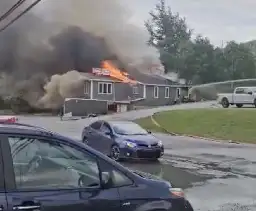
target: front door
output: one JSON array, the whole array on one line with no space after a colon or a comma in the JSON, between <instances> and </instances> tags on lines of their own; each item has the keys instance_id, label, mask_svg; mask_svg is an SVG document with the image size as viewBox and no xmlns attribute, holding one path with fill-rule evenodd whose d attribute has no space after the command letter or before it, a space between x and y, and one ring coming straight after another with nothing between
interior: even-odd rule
<instances>
[{"instance_id":1,"label":"front door","mask_svg":"<svg viewBox=\"0 0 256 211\"><path fill-rule=\"evenodd\" d=\"M233 94L233 98L234 104L241 104L245 103L247 93L246 95L246 93L244 88L237 88L234 95Z\"/></svg>"},{"instance_id":2,"label":"front door","mask_svg":"<svg viewBox=\"0 0 256 211\"><path fill-rule=\"evenodd\" d=\"M88 152L59 140L37 137L21 136L5 136L6 140L3 145L4 171L7 178L6 187L8 191L7 195L8 207L9 210L18 210L68 211L72 210L79 211L89 211L93 210L102 211L108 210L119 211L120 207L119 196L117 189L105 190L101 188L100 175L97 158Z\"/></svg>"},{"instance_id":3,"label":"front door","mask_svg":"<svg viewBox=\"0 0 256 211\"><path fill-rule=\"evenodd\" d=\"M4 170L3 159L2 160L3 156L0 156L0 211L8 210L7 209L7 203L5 191L4 180L4 172L3 174ZM2 142L0 142L0 154L2 154Z\"/></svg>"},{"instance_id":4,"label":"front door","mask_svg":"<svg viewBox=\"0 0 256 211\"><path fill-rule=\"evenodd\" d=\"M111 155L110 154L111 147L114 142L112 135L112 131L109 125L105 122L104 122L101 127L100 130L100 138L96 141L98 141L99 152L100 151L105 154L107 155Z\"/></svg>"},{"instance_id":5,"label":"front door","mask_svg":"<svg viewBox=\"0 0 256 211\"><path fill-rule=\"evenodd\" d=\"M254 96L252 90L248 89L245 89L244 104L252 104L254 101Z\"/></svg>"}]
</instances>

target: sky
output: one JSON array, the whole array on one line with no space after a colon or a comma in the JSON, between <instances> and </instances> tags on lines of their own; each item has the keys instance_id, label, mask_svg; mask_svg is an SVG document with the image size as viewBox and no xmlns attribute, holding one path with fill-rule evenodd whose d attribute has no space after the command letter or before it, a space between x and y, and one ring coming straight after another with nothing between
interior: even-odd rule
<instances>
[{"instance_id":1,"label":"sky","mask_svg":"<svg viewBox=\"0 0 256 211\"><path fill-rule=\"evenodd\" d=\"M220 46L228 41L233 40L240 42L248 41L256 38L256 14L255 10L256 6L256 0L166 0L167 3L171 8L173 12L178 12L181 16L185 17L189 26L194 29L194 33L201 34L208 37L214 45ZM149 17L148 12L153 9L157 1L158 0L128 0L126 4L134 15L133 16L132 21L136 24L143 26L144 21Z\"/></svg>"}]
</instances>

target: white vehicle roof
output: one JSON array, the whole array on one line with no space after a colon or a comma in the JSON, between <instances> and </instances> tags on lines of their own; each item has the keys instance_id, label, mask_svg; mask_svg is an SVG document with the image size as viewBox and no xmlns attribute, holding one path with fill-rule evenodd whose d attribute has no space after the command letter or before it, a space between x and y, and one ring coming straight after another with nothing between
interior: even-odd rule
<instances>
[{"instance_id":1,"label":"white vehicle roof","mask_svg":"<svg viewBox=\"0 0 256 211\"><path fill-rule=\"evenodd\" d=\"M256 87L254 86L250 87L236 87L236 89L249 89L253 91L256 91Z\"/></svg>"}]
</instances>

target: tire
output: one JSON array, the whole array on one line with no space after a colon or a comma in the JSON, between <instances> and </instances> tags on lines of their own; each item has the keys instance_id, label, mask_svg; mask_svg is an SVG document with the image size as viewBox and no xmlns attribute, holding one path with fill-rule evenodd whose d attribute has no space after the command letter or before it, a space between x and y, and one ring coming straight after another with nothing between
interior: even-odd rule
<instances>
[{"instance_id":1,"label":"tire","mask_svg":"<svg viewBox=\"0 0 256 211\"><path fill-rule=\"evenodd\" d=\"M243 107L243 104L236 104L236 107L239 108Z\"/></svg>"},{"instance_id":2,"label":"tire","mask_svg":"<svg viewBox=\"0 0 256 211\"><path fill-rule=\"evenodd\" d=\"M256 108L256 99L254 99L254 105Z\"/></svg>"},{"instance_id":3,"label":"tire","mask_svg":"<svg viewBox=\"0 0 256 211\"><path fill-rule=\"evenodd\" d=\"M118 145L114 144L115 145L112 145L110 153L110 158L116 161L120 161L120 149Z\"/></svg>"},{"instance_id":4,"label":"tire","mask_svg":"<svg viewBox=\"0 0 256 211\"><path fill-rule=\"evenodd\" d=\"M223 98L221 102L223 108L228 108L230 104L227 98Z\"/></svg>"}]
</instances>

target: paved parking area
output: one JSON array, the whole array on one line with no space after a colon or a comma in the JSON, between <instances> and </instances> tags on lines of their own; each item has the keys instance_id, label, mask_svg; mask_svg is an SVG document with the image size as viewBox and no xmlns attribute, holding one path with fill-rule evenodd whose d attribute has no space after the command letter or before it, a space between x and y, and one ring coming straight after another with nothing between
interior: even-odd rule
<instances>
[{"instance_id":1,"label":"paved parking area","mask_svg":"<svg viewBox=\"0 0 256 211\"><path fill-rule=\"evenodd\" d=\"M184 188L195 209L195 210L224 211L256 210L256 152L256 146L248 145L241 145L225 143L220 143L184 137L177 137L161 134L154 134L163 141L166 147L166 156L158 163L123 163L127 166L157 175L172 182L174 186ZM174 109L191 109L217 107L213 102L205 102L201 103L196 103L179 105L168 107L140 110L100 117L73 121L60 121L59 117L20 116L21 122L42 126L71 137L80 138L81 132L84 126L97 119L114 119L131 120L152 115L155 112Z\"/></svg>"}]
</instances>

